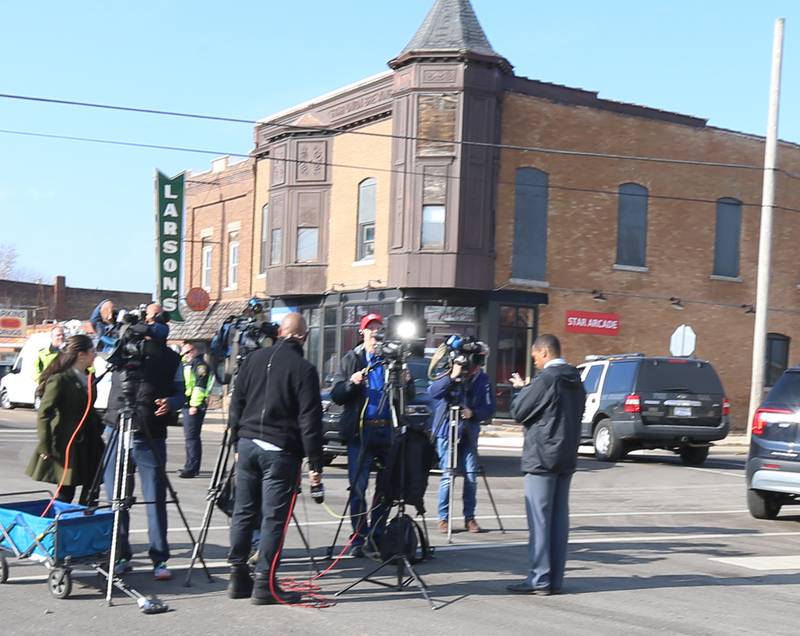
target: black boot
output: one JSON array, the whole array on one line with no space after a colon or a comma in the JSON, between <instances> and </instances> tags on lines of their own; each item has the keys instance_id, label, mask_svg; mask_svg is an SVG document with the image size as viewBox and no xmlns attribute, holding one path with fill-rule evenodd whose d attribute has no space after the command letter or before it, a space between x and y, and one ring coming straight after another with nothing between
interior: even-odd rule
<instances>
[{"instance_id":1,"label":"black boot","mask_svg":"<svg viewBox=\"0 0 800 636\"><path fill-rule=\"evenodd\" d=\"M275 597L270 590L269 574L257 574L253 586L251 599L251 603L255 605L282 604L296 604L302 601L302 595L296 592L291 592L281 589L277 582L274 583Z\"/></svg>"},{"instance_id":2,"label":"black boot","mask_svg":"<svg viewBox=\"0 0 800 636\"><path fill-rule=\"evenodd\" d=\"M231 599L236 599L249 598L252 593L254 583L247 566L238 565L231 568L230 577L228 588L228 594Z\"/></svg>"}]
</instances>

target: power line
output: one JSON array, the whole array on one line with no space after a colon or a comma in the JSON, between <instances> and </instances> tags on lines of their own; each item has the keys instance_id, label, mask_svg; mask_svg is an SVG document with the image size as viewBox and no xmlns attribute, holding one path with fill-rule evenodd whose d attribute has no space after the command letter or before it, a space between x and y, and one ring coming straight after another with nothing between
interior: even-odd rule
<instances>
[{"instance_id":1,"label":"power line","mask_svg":"<svg viewBox=\"0 0 800 636\"><path fill-rule=\"evenodd\" d=\"M0 129L0 134L5 134L110 145L203 154L217 156L224 155L249 159L251 155L213 150L114 140L12 130ZM376 173L401 174L405 176L416 176L420 177L431 176L421 172L396 169L364 166L323 161L283 158L270 158L271 161L280 161L286 163L349 169ZM532 189L537 188L613 196L620 196L618 191L548 184L548 186L525 185L524 187ZM625 196L693 203L716 204L718 200L700 198L653 194L649 193L645 195L627 194ZM454 181L470 181L460 176L447 174L436 177ZM740 205L747 207L761 208L761 203L741 201ZM781 206L773 206L779 210L800 213L800 209ZM517 187L515 182L497 180L496 184ZM197 182L212 184L217 181L201 181Z\"/></svg>"},{"instance_id":2,"label":"power line","mask_svg":"<svg viewBox=\"0 0 800 636\"><path fill-rule=\"evenodd\" d=\"M287 124L276 124L277 127L307 132L318 132L326 134L344 134L411 141L469 146L523 152L530 152L590 158L599 158L626 161L649 162L677 165L727 168L763 171L763 167L754 165L679 159L595 152L537 146L524 146L509 144L463 140L459 141L386 133L379 133L361 130L354 130L344 127L302 126ZM258 120L145 108L23 95L0 93L0 98L63 105L145 114L254 125L265 123ZM794 178L800 179L800 177L778 170Z\"/></svg>"}]
</instances>

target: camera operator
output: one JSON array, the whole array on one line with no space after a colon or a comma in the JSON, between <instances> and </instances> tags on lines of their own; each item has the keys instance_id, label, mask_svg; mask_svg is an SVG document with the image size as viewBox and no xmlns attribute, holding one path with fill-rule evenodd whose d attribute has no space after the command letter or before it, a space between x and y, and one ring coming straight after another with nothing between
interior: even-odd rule
<instances>
[{"instance_id":1,"label":"camera operator","mask_svg":"<svg viewBox=\"0 0 800 636\"><path fill-rule=\"evenodd\" d=\"M303 344L307 337L307 324L299 313L289 313L281 323L277 345L250 353L241 365L231 400L229 416L232 443L237 443L236 491L231 531L229 598L250 598L253 604L296 603L302 599L300 594L281 590L274 578L279 564L285 526L288 519L292 495L299 483L302 457L308 457L310 486L321 487L322 469L322 412L318 374L314 366L303 357ZM254 529L261 518L260 537L254 581L250 575L248 564Z\"/></svg>"},{"instance_id":2,"label":"camera operator","mask_svg":"<svg viewBox=\"0 0 800 636\"><path fill-rule=\"evenodd\" d=\"M170 329L166 324L167 318L157 302L147 306L145 321L145 339L156 344L155 350L145 356L138 370L141 377L136 394L133 445L130 462L139 475L148 518L149 555L153 563L155 580L171 580L171 575L166 564L170 556L167 538L166 477L165 473L167 425L174 423L185 398L179 356L165 344ZM114 370L105 418L107 438L112 439L112 431L117 428L124 403L121 384L123 372ZM128 538L129 514L124 509L120 515L119 550L120 557L115 565L115 573L119 575L129 571L132 552ZM105 466L104 482L110 500L113 496L116 465L114 460L118 439L115 435L108 454L109 460ZM133 489L132 481L126 493Z\"/></svg>"},{"instance_id":3,"label":"camera operator","mask_svg":"<svg viewBox=\"0 0 800 636\"><path fill-rule=\"evenodd\" d=\"M370 537L372 545L367 548L370 555L378 552L391 502L386 500L386 467L392 440L392 424L389 400L384 398L384 377L383 359L375 352L384 327L381 314L372 313L361 317L359 331L363 342L344 355L338 371L334 376L331 398L335 403L344 406L339 423L340 433L347 443L348 453L348 476L350 487L350 510L353 533L350 554L356 557L365 556L365 540ZM375 496L370 519L366 519L367 509L365 498L371 469L376 470ZM413 398L413 380L406 378L406 389Z\"/></svg>"},{"instance_id":4,"label":"camera operator","mask_svg":"<svg viewBox=\"0 0 800 636\"><path fill-rule=\"evenodd\" d=\"M463 502L464 528L471 533L480 533L481 529L475 519L478 463L477 448L481 422L494 415L495 407L490 379L481 367L485 356L474 353L467 358L454 360L450 372L435 380L429 388L429 393L434 402L432 425L432 433L435 438L442 472L439 487L438 513L439 517L439 531L444 534L448 533L449 499L451 483L449 471L450 440L449 423L449 408L456 405L461 406L457 450L458 466L464 472Z\"/></svg>"},{"instance_id":5,"label":"camera operator","mask_svg":"<svg viewBox=\"0 0 800 636\"><path fill-rule=\"evenodd\" d=\"M112 300L107 299L102 301L95 307L90 316L89 320L95 332L95 341L98 351L103 351L100 342L103 336L107 335L114 325L116 313L114 304Z\"/></svg>"},{"instance_id":6,"label":"camera operator","mask_svg":"<svg viewBox=\"0 0 800 636\"><path fill-rule=\"evenodd\" d=\"M179 477L186 479L196 477L200 470L202 455L201 431L206 411L207 401L214 384L214 377L196 346L189 342L185 342L182 349L183 375L185 388L186 402L182 412L186 451L186 458L184 467L179 473Z\"/></svg>"}]
</instances>

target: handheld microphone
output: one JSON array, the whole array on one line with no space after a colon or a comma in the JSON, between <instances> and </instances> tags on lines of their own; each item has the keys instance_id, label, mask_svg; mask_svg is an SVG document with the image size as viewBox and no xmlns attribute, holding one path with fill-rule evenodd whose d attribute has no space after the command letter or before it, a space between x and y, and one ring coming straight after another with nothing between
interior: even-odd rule
<instances>
[{"instance_id":1,"label":"handheld microphone","mask_svg":"<svg viewBox=\"0 0 800 636\"><path fill-rule=\"evenodd\" d=\"M325 497L324 486L321 482L320 484L310 486L310 494L314 502L318 504L323 504Z\"/></svg>"}]
</instances>

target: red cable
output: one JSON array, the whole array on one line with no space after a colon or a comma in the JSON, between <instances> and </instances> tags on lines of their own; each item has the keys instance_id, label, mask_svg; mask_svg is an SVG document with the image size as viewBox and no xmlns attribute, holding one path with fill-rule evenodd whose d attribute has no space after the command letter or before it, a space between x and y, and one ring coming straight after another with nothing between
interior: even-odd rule
<instances>
[{"instance_id":1,"label":"red cable","mask_svg":"<svg viewBox=\"0 0 800 636\"><path fill-rule=\"evenodd\" d=\"M71 448L74 441L84 424L91 408L92 402L92 379L93 377L90 373L87 377L87 404L84 413L75 430L71 436L66 448L65 455L65 461L62 476L54 495L43 512L39 517L45 517L51 508L54 502L57 498L63 486L69 467L69 461Z\"/></svg>"}]
</instances>

